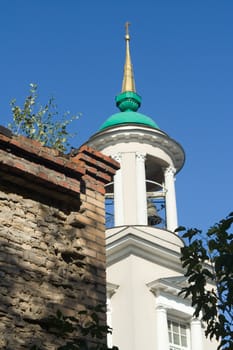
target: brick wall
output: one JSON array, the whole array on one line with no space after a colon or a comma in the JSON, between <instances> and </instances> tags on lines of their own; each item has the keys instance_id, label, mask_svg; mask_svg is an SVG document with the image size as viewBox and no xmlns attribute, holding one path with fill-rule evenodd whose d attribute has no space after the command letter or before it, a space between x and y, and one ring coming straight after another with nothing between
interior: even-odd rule
<instances>
[{"instance_id":1,"label":"brick wall","mask_svg":"<svg viewBox=\"0 0 233 350\"><path fill-rule=\"evenodd\" d=\"M105 236L104 185L111 181L118 166L117 162L86 146L83 147L71 157L60 155L57 151L44 147L39 143L25 138L11 135L9 131L2 128L0 132L0 349L14 350L29 349L33 344L37 344L43 349L55 349L63 343L58 337L45 331L37 321L42 320L60 310L66 315L76 316L78 311L87 307L105 303Z\"/></svg>"}]
</instances>

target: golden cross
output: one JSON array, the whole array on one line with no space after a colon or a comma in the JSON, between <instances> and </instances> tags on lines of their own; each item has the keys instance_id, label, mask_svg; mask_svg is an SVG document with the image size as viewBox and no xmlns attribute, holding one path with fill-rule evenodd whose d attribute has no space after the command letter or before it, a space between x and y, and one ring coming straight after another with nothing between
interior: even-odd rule
<instances>
[{"instance_id":1,"label":"golden cross","mask_svg":"<svg viewBox=\"0 0 233 350\"><path fill-rule=\"evenodd\" d=\"M130 22L126 22L125 25L126 35L129 35L129 26L131 23Z\"/></svg>"}]
</instances>

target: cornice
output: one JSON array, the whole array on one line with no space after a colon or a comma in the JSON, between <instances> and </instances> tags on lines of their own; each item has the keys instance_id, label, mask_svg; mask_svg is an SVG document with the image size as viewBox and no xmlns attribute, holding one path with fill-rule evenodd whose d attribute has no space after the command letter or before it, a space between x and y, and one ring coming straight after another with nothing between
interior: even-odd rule
<instances>
[{"instance_id":1,"label":"cornice","mask_svg":"<svg viewBox=\"0 0 233 350\"><path fill-rule=\"evenodd\" d=\"M160 130L148 127L135 125L131 126L132 125L122 126L123 125L107 129L95 134L89 140L87 144L101 151L105 148L112 145L121 143L134 142L146 144L151 145L159 148L169 155L172 160L177 171L181 169L183 165L185 160L185 156L184 151L181 145L177 142L168 136L167 134Z\"/></svg>"},{"instance_id":2,"label":"cornice","mask_svg":"<svg viewBox=\"0 0 233 350\"><path fill-rule=\"evenodd\" d=\"M111 229L106 231L106 245L107 267L126 258L131 255L137 256L153 263L159 264L166 267L171 268L179 273L183 273L183 272L180 260L180 249L183 244L179 237L173 233L165 230L153 228L154 232L153 236L151 232L146 231L147 227L141 226L129 226L123 228L119 226L118 231L115 227L111 235Z\"/></svg>"},{"instance_id":3,"label":"cornice","mask_svg":"<svg viewBox=\"0 0 233 350\"><path fill-rule=\"evenodd\" d=\"M160 279L151 282L147 284L147 287L156 295L160 294L162 292L176 296L178 296L179 293L183 287L187 286L187 278L183 276L176 276L176 277ZM183 300L182 296L180 298Z\"/></svg>"}]
</instances>

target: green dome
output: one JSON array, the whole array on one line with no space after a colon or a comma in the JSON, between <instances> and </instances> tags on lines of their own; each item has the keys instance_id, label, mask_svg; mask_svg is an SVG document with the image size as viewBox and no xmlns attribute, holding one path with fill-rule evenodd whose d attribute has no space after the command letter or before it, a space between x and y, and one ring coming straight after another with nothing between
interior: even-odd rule
<instances>
[{"instance_id":1,"label":"green dome","mask_svg":"<svg viewBox=\"0 0 233 350\"><path fill-rule=\"evenodd\" d=\"M130 91L126 91L116 96L116 103L117 107L122 111L112 115L104 122L100 128L100 131L107 128L123 124L140 124L154 128L159 129L158 125L149 117L137 112L137 110L141 104L141 97L137 93Z\"/></svg>"},{"instance_id":2,"label":"green dome","mask_svg":"<svg viewBox=\"0 0 233 350\"><path fill-rule=\"evenodd\" d=\"M154 128L159 129L158 125L149 117L140 113L128 110L127 111L121 112L114 114L107 119L102 125L100 128L100 131L107 128L123 124L140 124Z\"/></svg>"}]
</instances>

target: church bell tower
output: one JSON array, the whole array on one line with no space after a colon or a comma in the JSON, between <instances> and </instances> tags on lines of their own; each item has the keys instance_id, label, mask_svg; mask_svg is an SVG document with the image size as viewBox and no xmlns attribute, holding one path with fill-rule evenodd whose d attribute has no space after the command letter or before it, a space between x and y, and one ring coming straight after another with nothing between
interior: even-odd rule
<instances>
[{"instance_id":1,"label":"church bell tower","mask_svg":"<svg viewBox=\"0 0 233 350\"><path fill-rule=\"evenodd\" d=\"M130 53L130 44L129 25L126 24L125 42L126 46L126 53L121 94L116 96L116 105L119 111L111 116L103 123L98 132L91 137L87 144L118 161L120 165L113 182L106 185L106 238L108 313L108 323L113 329L113 334L109 338L109 345L116 345L121 350L162 350L175 349L177 344L173 344L173 330L178 329L181 334L179 340L182 344L178 349L190 349L189 343L193 341L192 350L202 350L201 339L197 345L193 339L202 338L202 332L201 325L199 320L192 321L192 308L177 296L184 277L179 257L183 243L175 231L178 226L175 184L175 177L184 164L185 155L181 145L161 130L154 120L138 111L141 105L141 98L136 91L133 69Z\"/></svg>"},{"instance_id":2,"label":"church bell tower","mask_svg":"<svg viewBox=\"0 0 233 350\"><path fill-rule=\"evenodd\" d=\"M110 209L107 226L118 227L127 225L140 225L157 227L158 226L169 231L173 231L178 227L177 216L175 186L175 175L182 168L184 161L184 152L181 146L158 127L158 125L149 117L138 112L141 104L141 97L137 94L130 54L130 37L127 22L126 27L125 41L126 43L126 54L122 87L121 93L116 96L116 105L121 112L112 115L103 123L98 133L91 138L88 143L92 146L115 159L120 163L121 167L115 177L113 184L109 184L106 188L108 202Z\"/></svg>"}]
</instances>

